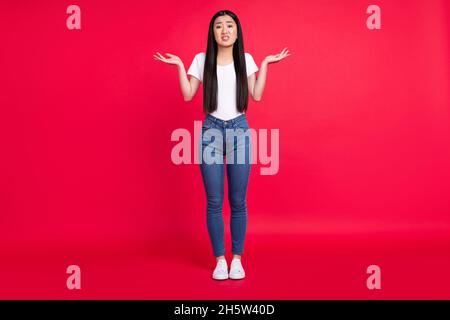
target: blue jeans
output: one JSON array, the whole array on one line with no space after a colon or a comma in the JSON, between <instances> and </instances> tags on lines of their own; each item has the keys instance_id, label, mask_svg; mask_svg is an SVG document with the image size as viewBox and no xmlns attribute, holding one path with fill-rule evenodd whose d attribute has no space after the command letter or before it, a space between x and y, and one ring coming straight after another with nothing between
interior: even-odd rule
<instances>
[{"instance_id":1,"label":"blue jeans","mask_svg":"<svg viewBox=\"0 0 450 320\"><path fill-rule=\"evenodd\" d=\"M232 254L243 254L247 223L247 211L246 198L248 182L251 166L251 137L245 113L226 121L208 114L205 119L202 128L201 140L199 144L199 150L200 167L207 200L206 221L214 256L221 256L225 254L224 237L224 226L222 212L222 207L224 195L224 160L226 155L226 160L228 187L228 196L231 210L230 227L232 239Z\"/></svg>"}]
</instances>

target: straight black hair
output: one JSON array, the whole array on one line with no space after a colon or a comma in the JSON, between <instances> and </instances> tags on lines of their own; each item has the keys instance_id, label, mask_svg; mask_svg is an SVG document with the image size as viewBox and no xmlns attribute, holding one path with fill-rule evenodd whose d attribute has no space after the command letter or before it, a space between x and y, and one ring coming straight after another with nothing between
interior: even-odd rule
<instances>
[{"instance_id":1,"label":"straight black hair","mask_svg":"<svg viewBox=\"0 0 450 320\"><path fill-rule=\"evenodd\" d=\"M218 86L216 70L217 66L217 60L218 46L214 36L214 22L217 17L227 15L233 19L237 26L237 38L233 46L233 51L234 67L236 75L236 104L238 112L243 112L247 110L248 104L248 85L245 58L244 44L241 26L238 17L232 12L228 10L221 10L214 14L210 22L203 78L203 111L206 115L216 110L217 110L217 90Z\"/></svg>"}]
</instances>

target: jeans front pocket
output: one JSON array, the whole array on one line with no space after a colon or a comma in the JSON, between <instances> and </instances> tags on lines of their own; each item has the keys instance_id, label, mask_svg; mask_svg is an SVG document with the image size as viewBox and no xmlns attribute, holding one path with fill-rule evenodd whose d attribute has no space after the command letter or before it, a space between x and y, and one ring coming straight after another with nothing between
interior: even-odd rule
<instances>
[{"instance_id":1,"label":"jeans front pocket","mask_svg":"<svg viewBox=\"0 0 450 320\"><path fill-rule=\"evenodd\" d=\"M248 130L249 128L248 121L245 119L240 121L237 123L233 125L234 129L241 129Z\"/></svg>"},{"instance_id":2,"label":"jeans front pocket","mask_svg":"<svg viewBox=\"0 0 450 320\"><path fill-rule=\"evenodd\" d=\"M214 125L213 121L207 118L203 121L202 128L203 129L209 129L213 127L214 127Z\"/></svg>"}]
</instances>

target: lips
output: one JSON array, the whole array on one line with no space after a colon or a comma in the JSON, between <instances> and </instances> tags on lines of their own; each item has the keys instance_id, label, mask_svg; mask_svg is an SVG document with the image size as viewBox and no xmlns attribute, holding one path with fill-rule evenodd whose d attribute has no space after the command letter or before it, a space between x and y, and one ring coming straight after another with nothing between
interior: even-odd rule
<instances>
[{"instance_id":1,"label":"lips","mask_svg":"<svg viewBox=\"0 0 450 320\"><path fill-rule=\"evenodd\" d=\"M229 36L225 36L221 37L222 40L225 41L229 40Z\"/></svg>"}]
</instances>

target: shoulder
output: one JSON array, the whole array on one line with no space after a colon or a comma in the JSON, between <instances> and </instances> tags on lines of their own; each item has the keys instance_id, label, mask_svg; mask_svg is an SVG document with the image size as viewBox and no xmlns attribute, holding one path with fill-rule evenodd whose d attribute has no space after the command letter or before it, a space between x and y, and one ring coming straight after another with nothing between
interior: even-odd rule
<instances>
[{"instance_id":1,"label":"shoulder","mask_svg":"<svg viewBox=\"0 0 450 320\"><path fill-rule=\"evenodd\" d=\"M247 52L245 52L245 58L248 59L252 59L253 61L253 58L251 54Z\"/></svg>"},{"instance_id":2,"label":"shoulder","mask_svg":"<svg viewBox=\"0 0 450 320\"><path fill-rule=\"evenodd\" d=\"M252 56L250 53L246 52L245 55L245 59L247 74L247 76L249 76L258 71L259 69Z\"/></svg>"},{"instance_id":3,"label":"shoulder","mask_svg":"<svg viewBox=\"0 0 450 320\"><path fill-rule=\"evenodd\" d=\"M205 61L206 53L204 52L199 52L201 53L197 53L195 56L195 60L196 59L200 61Z\"/></svg>"}]
</instances>

